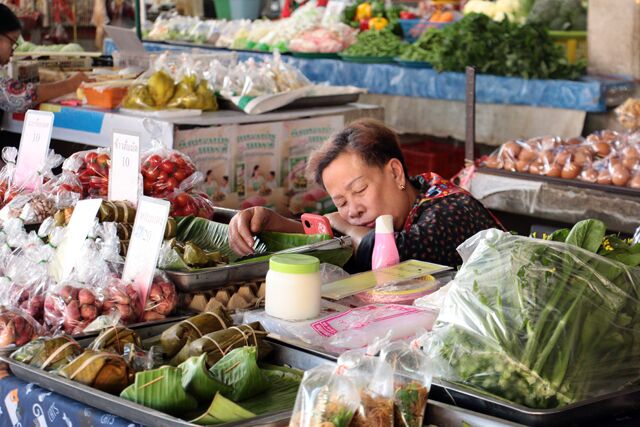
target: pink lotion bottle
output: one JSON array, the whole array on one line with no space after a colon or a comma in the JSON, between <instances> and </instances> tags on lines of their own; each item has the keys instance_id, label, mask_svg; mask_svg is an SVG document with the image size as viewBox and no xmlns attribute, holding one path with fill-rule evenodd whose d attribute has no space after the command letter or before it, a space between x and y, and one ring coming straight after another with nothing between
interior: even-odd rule
<instances>
[{"instance_id":1,"label":"pink lotion bottle","mask_svg":"<svg viewBox=\"0 0 640 427\"><path fill-rule=\"evenodd\" d=\"M399 255L395 240L392 215L381 215L376 219L375 232L375 241L372 258L372 270L376 270L392 266L399 263Z\"/></svg>"}]
</instances>

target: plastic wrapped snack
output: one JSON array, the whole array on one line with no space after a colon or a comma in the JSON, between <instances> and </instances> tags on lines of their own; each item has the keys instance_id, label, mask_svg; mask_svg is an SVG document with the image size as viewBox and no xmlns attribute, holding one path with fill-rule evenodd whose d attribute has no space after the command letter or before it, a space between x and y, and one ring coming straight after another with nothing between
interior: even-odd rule
<instances>
[{"instance_id":1,"label":"plastic wrapped snack","mask_svg":"<svg viewBox=\"0 0 640 427\"><path fill-rule=\"evenodd\" d=\"M640 380L640 324L638 292L640 288L640 270L633 268L640 262L634 254L637 249L605 238L606 226L598 220L579 221L571 230L554 233L549 241L511 235L497 230L487 230L472 237L458 249L465 260L450 288L426 347L438 368L437 374L441 377L531 408L555 408L625 389Z\"/></svg>"},{"instance_id":2,"label":"plastic wrapped snack","mask_svg":"<svg viewBox=\"0 0 640 427\"><path fill-rule=\"evenodd\" d=\"M99 149L74 153L65 162L69 172L76 170L77 177L81 184L83 192L82 198L90 198L101 197L106 198L108 194L109 171L111 160L109 149ZM74 169L78 161L79 163L78 169Z\"/></svg>"},{"instance_id":3,"label":"plastic wrapped snack","mask_svg":"<svg viewBox=\"0 0 640 427\"><path fill-rule=\"evenodd\" d=\"M23 345L42 334L43 330L36 320L32 318L29 314L19 309L4 306L0 306L0 348L6 348L14 345L18 347Z\"/></svg>"},{"instance_id":4,"label":"plastic wrapped snack","mask_svg":"<svg viewBox=\"0 0 640 427\"><path fill-rule=\"evenodd\" d=\"M84 159L80 156L72 156L64 161L62 167L62 174L49 181L44 186L44 191L54 199L57 209L63 209L67 207L73 206L83 197L83 187L78 176L78 172L84 163Z\"/></svg>"},{"instance_id":5,"label":"plastic wrapped snack","mask_svg":"<svg viewBox=\"0 0 640 427\"><path fill-rule=\"evenodd\" d=\"M619 123L623 125L627 129L632 130L640 130L640 99L636 98L629 98L621 105L615 110Z\"/></svg>"},{"instance_id":6,"label":"plastic wrapped snack","mask_svg":"<svg viewBox=\"0 0 640 427\"><path fill-rule=\"evenodd\" d=\"M15 168L18 152L15 147L4 147L2 150L2 160L4 161L4 165L0 172L0 208L13 199L18 192L13 187L13 175Z\"/></svg>"},{"instance_id":7,"label":"plastic wrapped snack","mask_svg":"<svg viewBox=\"0 0 640 427\"><path fill-rule=\"evenodd\" d=\"M144 194L150 196L163 198L167 196L177 189L181 183L194 174L196 170L195 166L189 157L175 150L168 149L158 140L154 138L154 146L142 156L142 169Z\"/></svg>"},{"instance_id":8,"label":"plastic wrapped snack","mask_svg":"<svg viewBox=\"0 0 640 427\"><path fill-rule=\"evenodd\" d=\"M298 393L289 427L349 427L355 413L360 405L360 396L358 390L352 380L337 373L333 366L321 365L305 372Z\"/></svg>"},{"instance_id":9,"label":"plastic wrapped snack","mask_svg":"<svg viewBox=\"0 0 640 427\"><path fill-rule=\"evenodd\" d=\"M101 289L97 289L85 286L77 282L68 282L60 284L48 291L45 298L44 315L45 321L50 330L55 331L63 330L66 333L74 335L82 333L89 324L102 314L104 296Z\"/></svg>"},{"instance_id":10,"label":"plastic wrapped snack","mask_svg":"<svg viewBox=\"0 0 640 427\"><path fill-rule=\"evenodd\" d=\"M119 314L120 322L125 325L138 322L141 318L143 313L142 303L134 284L130 283L126 283L116 277L112 277L109 281L105 290L105 296L103 308L103 313L107 315L111 313L115 313Z\"/></svg>"},{"instance_id":11,"label":"plastic wrapped snack","mask_svg":"<svg viewBox=\"0 0 640 427\"><path fill-rule=\"evenodd\" d=\"M163 319L170 315L176 309L178 298L175 286L163 272L156 272L153 282L150 288L146 306L143 318L144 321L159 320Z\"/></svg>"},{"instance_id":12,"label":"plastic wrapped snack","mask_svg":"<svg viewBox=\"0 0 640 427\"><path fill-rule=\"evenodd\" d=\"M388 344L381 349L380 357L390 365L394 373L394 410L396 427L420 427L424 425L424 417L433 375L433 368L430 360L420 347L422 339L417 339L410 342L400 341Z\"/></svg>"},{"instance_id":13,"label":"plastic wrapped snack","mask_svg":"<svg viewBox=\"0 0 640 427\"><path fill-rule=\"evenodd\" d=\"M48 371L53 371L65 366L82 353L82 347L72 338L66 335L58 335L60 336L50 338L46 337L37 338L11 354L11 358L34 367Z\"/></svg>"},{"instance_id":14,"label":"plastic wrapped snack","mask_svg":"<svg viewBox=\"0 0 640 427\"><path fill-rule=\"evenodd\" d=\"M195 216L208 219L212 219L214 214L215 208L214 204L205 193L194 189L205 180L200 172L196 172L181 182L179 186L167 198L171 203L170 216L174 217Z\"/></svg>"}]
</instances>

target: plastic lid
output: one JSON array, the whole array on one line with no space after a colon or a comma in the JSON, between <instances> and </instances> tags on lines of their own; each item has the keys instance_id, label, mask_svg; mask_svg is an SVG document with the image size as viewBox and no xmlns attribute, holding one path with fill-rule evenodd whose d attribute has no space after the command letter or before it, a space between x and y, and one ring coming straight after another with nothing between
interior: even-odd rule
<instances>
[{"instance_id":1,"label":"plastic lid","mask_svg":"<svg viewBox=\"0 0 640 427\"><path fill-rule=\"evenodd\" d=\"M393 219L392 215L382 215L377 217L375 225L375 233L393 233L394 231L393 223Z\"/></svg>"},{"instance_id":2,"label":"plastic lid","mask_svg":"<svg viewBox=\"0 0 640 427\"><path fill-rule=\"evenodd\" d=\"M295 274L306 274L319 272L320 262L318 258L312 256L297 254L285 254L281 255L276 255L270 258L270 270L282 273Z\"/></svg>"}]
</instances>

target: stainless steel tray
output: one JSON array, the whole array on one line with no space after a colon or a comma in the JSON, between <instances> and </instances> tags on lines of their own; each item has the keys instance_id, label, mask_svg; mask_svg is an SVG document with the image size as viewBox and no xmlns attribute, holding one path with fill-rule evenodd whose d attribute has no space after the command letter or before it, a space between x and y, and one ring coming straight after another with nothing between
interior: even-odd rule
<instances>
[{"instance_id":1,"label":"stainless steel tray","mask_svg":"<svg viewBox=\"0 0 640 427\"><path fill-rule=\"evenodd\" d=\"M529 408L500 399L480 394L470 388L442 381L434 381L429 397L440 402L522 424L530 426L575 426L596 425L604 425L616 418L637 411L640 406L640 388L594 398L555 409L538 410ZM603 421L598 424L596 420Z\"/></svg>"},{"instance_id":2,"label":"stainless steel tray","mask_svg":"<svg viewBox=\"0 0 640 427\"><path fill-rule=\"evenodd\" d=\"M218 267L201 269L191 272L186 272L166 270L166 273L180 291L187 292L195 292L211 290L229 285L230 283L254 280L264 278L269 268L269 262L265 260L257 262L249 262ZM314 251L330 250L350 247L352 242L350 237L346 236L277 252L277 254L292 253L308 253Z\"/></svg>"}]
</instances>

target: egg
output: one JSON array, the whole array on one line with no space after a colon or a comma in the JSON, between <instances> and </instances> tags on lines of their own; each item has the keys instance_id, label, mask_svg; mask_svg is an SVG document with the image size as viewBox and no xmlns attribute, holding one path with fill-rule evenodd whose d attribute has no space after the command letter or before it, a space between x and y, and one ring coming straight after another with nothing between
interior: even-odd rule
<instances>
[{"instance_id":1,"label":"egg","mask_svg":"<svg viewBox=\"0 0 640 427\"><path fill-rule=\"evenodd\" d=\"M538 161L537 161L529 165L529 170L528 170L530 174L540 175L544 174L544 168L542 163Z\"/></svg>"},{"instance_id":2,"label":"egg","mask_svg":"<svg viewBox=\"0 0 640 427\"><path fill-rule=\"evenodd\" d=\"M597 182L598 176L598 172L591 168L588 168L583 171L580 176L580 179L588 182L593 183Z\"/></svg>"},{"instance_id":3,"label":"egg","mask_svg":"<svg viewBox=\"0 0 640 427\"><path fill-rule=\"evenodd\" d=\"M591 154L587 153L586 153L582 150L577 150L573 157L573 160L575 164L581 167L585 165L586 163L590 163L592 160Z\"/></svg>"},{"instance_id":4,"label":"egg","mask_svg":"<svg viewBox=\"0 0 640 427\"><path fill-rule=\"evenodd\" d=\"M611 152L611 146L610 144L606 142L602 141L598 142L593 145L593 149L594 153L600 157L604 157L608 156Z\"/></svg>"},{"instance_id":5,"label":"egg","mask_svg":"<svg viewBox=\"0 0 640 427\"><path fill-rule=\"evenodd\" d=\"M561 177L565 179L574 179L580 174L581 168L574 163L570 161L563 167L563 168L561 172Z\"/></svg>"},{"instance_id":6,"label":"egg","mask_svg":"<svg viewBox=\"0 0 640 427\"><path fill-rule=\"evenodd\" d=\"M551 177L560 177L562 173L562 169L560 165L556 164L554 164L547 170L546 175L546 176Z\"/></svg>"},{"instance_id":7,"label":"egg","mask_svg":"<svg viewBox=\"0 0 640 427\"><path fill-rule=\"evenodd\" d=\"M538 152L533 150L530 146L526 145L521 149L521 150L519 154L518 159L522 161L532 162L538 158Z\"/></svg>"},{"instance_id":8,"label":"egg","mask_svg":"<svg viewBox=\"0 0 640 427\"><path fill-rule=\"evenodd\" d=\"M484 165L489 168L498 169L499 169L503 166L497 156L491 155L492 156L488 156L486 160L484 161Z\"/></svg>"},{"instance_id":9,"label":"egg","mask_svg":"<svg viewBox=\"0 0 640 427\"><path fill-rule=\"evenodd\" d=\"M530 162L522 160L518 160L515 165L516 170L519 172L526 172L529 170Z\"/></svg>"},{"instance_id":10,"label":"egg","mask_svg":"<svg viewBox=\"0 0 640 427\"><path fill-rule=\"evenodd\" d=\"M604 169L598 173L597 182L599 184L605 185L609 185L613 182L612 181L611 175L608 169Z\"/></svg>"},{"instance_id":11,"label":"egg","mask_svg":"<svg viewBox=\"0 0 640 427\"><path fill-rule=\"evenodd\" d=\"M517 158L521 150L521 146L515 141L507 141L502 147L503 152L507 153L510 157L514 159Z\"/></svg>"},{"instance_id":12,"label":"egg","mask_svg":"<svg viewBox=\"0 0 640 427\"><path fill-rule=\"evenodd\" d=\"M640 174L639 175L635 175L628 183L628 186L635 189L640 189Z\"/></svg>"},{"instance_id":13,"label":"egg","mask_svg":"<svg viewBox=\"0 0 640 427\"><path fill-rule=\"evenodd\" d=\"M629 170L622 165L617 165L612 168L611 179L612 177L612 183L617 186L625 186L629 180L630 176Z\"/></svg>"}]
</instances>

